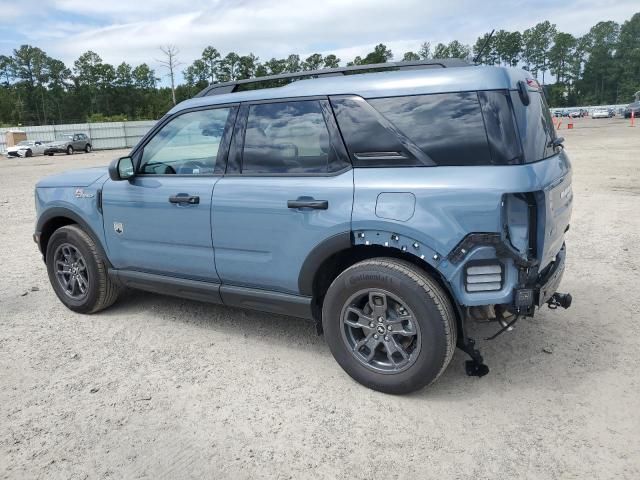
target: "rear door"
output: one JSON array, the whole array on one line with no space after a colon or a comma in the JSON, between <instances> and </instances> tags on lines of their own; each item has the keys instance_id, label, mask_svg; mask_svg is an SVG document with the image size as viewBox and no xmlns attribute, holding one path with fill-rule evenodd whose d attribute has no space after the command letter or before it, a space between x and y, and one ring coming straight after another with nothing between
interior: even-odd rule
<instances>
[{"instance_id":1,"label":"rear door","mask_svg":"<svg viewBox=\"0 0 640 480\"><path fill-rule=\"evenodd\" d=\"M107 181L103 188L103 212L105 233L110 259L116 268L146 272L205 281L218 282L214 261L211 222L211 199L214 187L223 172L230 134L237 108L228 106L190 111L176 116L161 126L135 154L137 166L136 175L129 181Z\"/></svg>"},{"instance_id":2,"label":"rear door","mask_svg":"<svg viewBox=\"0 0 640 480\"><path fill-rule=\"evenodd\" d=\"M337 235L349 234L353 199L353 173L327 99L319 98L300 101L277 101L246 104L241 107L232 145L227 173L217 184L213 196L213 222L217 269L223 284L253 287L290 293L300 293L299 278L303 263L312 250L326 240Z\"/></svg>"}]
</instances>

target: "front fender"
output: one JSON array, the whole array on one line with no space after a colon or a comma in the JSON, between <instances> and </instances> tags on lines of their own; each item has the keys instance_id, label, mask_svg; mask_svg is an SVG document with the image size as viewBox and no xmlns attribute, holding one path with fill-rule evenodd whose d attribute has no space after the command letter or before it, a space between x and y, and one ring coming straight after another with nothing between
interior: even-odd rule
<instances>
[{"instance_id":1,"label":"front fender","mask_svg":"<svg viewBox=\"0 0 640 480\"><path fill-rule=\"evenodd\" d=\"M50 229L53 225L66 224L61 220L66 219L78 224L92 237L104 258L107 259L105 245L104 231L102 217L98 207L100 186L91 188L37 188L35 193L37 217L35 229L35 235L38 240L38 245L44 256L46 255L46 244L51 233Z\"/></svg>"}]
</instances>

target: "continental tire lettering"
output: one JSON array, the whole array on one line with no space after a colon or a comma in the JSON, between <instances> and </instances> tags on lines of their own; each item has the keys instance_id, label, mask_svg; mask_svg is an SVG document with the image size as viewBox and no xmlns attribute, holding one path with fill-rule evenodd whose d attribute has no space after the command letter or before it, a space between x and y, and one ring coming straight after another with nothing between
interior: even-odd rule
<instances>
[{"instance_id":1,"label":"continental tire lettering","mask_svg":"<svg viewBox=\"0 0 640 480\"><path fill-rule=\"evenodd\" d=\"M367 273L362 273L348 278L348 285L353 285L360 282L367 281L386 281L393 284L393 278L388 276L372 273L371 274Z\"/></svg>"}]
</instances>

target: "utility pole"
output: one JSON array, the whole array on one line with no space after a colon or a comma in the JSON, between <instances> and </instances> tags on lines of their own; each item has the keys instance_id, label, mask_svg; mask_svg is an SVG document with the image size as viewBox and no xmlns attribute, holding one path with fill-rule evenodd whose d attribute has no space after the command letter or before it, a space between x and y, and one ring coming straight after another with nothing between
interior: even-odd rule
<instances>
[{"instance_id":1,"label":"utility pole","mask_svg":"<svg viewBox=\"0 0 640 480\"><path fill-rule=\"evenodd\" d=\"M160 47L160 49L165 56L166 60L157 60L160 64L167 68L168 72L167 76L170 78L171 85L172 97L173 105L176 105L175 82L175 72L178 66L183 64L177 60L177 56L179 52L178 48L174 45L168 45L165 47Z\"/></svg>"}]
</instances>

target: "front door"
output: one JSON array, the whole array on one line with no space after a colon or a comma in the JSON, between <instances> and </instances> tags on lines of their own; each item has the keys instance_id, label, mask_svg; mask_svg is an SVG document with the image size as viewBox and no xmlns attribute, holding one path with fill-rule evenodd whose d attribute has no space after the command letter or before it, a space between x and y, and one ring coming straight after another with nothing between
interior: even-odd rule
<instances>
[{"instance_id":1,"label":"front door","mask_svg":"<svg viewBox=\"0 0 640 480\"><path fill-rule=\"evenodd\" d=\"M353 172L326 99L263 103L243 106L240 111L227 173L217 184L213 196L213 218L216 264L222 283L299 294L300 271L305 260L313 249L331 237L340 236L349 238L353 195Z\"/></svg>"},{"instance_id":2,"label":"front door","mask_svg":"<svg viewBox=\"0 0 640 480\"><path fill-rule=\"evenodd\" d=\"M103 188L103 211L105 232L109 257L115 268L133 270L199 280L217 282L212 241L211 202L214 186L219 179L220 161L226 157L226 147L223 141L225 130L231 127L235 113L235 107L191 111L174 117L162 126L145 144L133 152L137 164L136 175L129 181L107 181Z\"/></svg>"}]
</instances>

